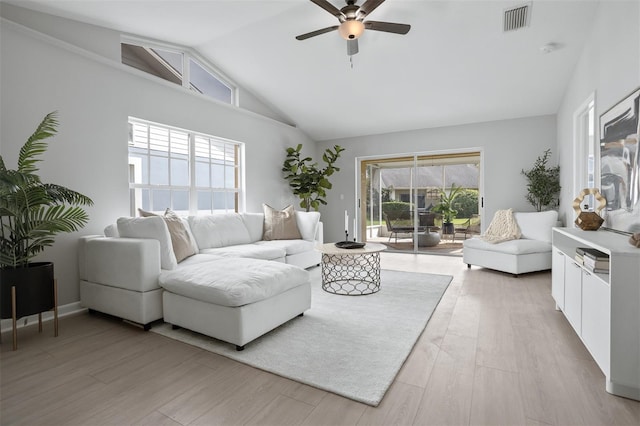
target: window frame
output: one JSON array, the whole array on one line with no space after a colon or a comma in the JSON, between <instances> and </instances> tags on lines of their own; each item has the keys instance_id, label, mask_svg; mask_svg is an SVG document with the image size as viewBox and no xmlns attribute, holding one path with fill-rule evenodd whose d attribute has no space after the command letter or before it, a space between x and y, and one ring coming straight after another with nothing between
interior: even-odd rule
<instances>
[{"instance_id":1,"label":"window frame","mask_svg":"<svg viewBox=\"0 0 640 426\"><path fill-rule=\"evenodd\" d=\"M574 194L578 194L582 189L589 187L595 187L599 186L600 179L599 172L599 139L597 134L596 95L593 91L581 104L575 111L573 115L573 160L574 164L573 183L573 188Z\"/></svg>"},{"instance_id":2,"label":"window frame","mask_svg":"<svg viewBox=\"0 0 640 426\"><path fill-rule=\"evenodd\" d=\"M121 36L120 44L129 44L148 49L158 49L177 54L182 54L182 68L181 87L192 93L226 104L235 106L239 106L238 86L228 77L218 69L209 61L196 51L190 48L154 40L146 39L129 35ZM226 102L206 94L191 89L190 66L190 60L192 60L200 66L231 91L230 101ZM141 70L121 62L125 66L132 68L161 81L169 81L155 75Z\"/></svg>"},{"instance_id":3,"label":"window frame","mask_svg":"<svg viewBox=\"0 0 640 426\"><path fill-rule=\"evenodd\" d=\"M129 116L127 123L129 130L129 135L127 143L130 202L131 215L135 217L138 208L164 214L164 208L169 208L183 215L191 215L214 214L222 212L242 212L245 208L244 143L203 133ZM161 158L166 157L152 150L149 135L146 141L146 153L139 152L132 156L134 129L135 124L147 127L147 133L152 127L168 131L166 152L167 164L167 176L168 182L165 184L151 183L151 159L156 157ZM171 179L172 167L171 158L184 159L178 156L172 157L173 150L171 142L171 132L186 134L188 140L187 163L188 185L174 185ZM160 210L153 209L153 191L168 190L170 194L169 205ZM197 171L196 163L207 164L209 171L208 185L197 185L196 178ZM173 191L188 192L188 210L174 208ZM211 194L210 209L198 209L198 194L207 191ZM212 175L214 165L221 166L223 171L222 186L214 186ZM206 142L209 153L207 157L197 157L196 143L199 138L201 143ZM217 196L224 195L225 208L214 208L214 199L218 200ZM222 147L222 159L214 157L211 152L213 146ZM227 186L228 181L226 174L230 167L233 171L233 186ZM144 176L143 166L144 162L140 157L146 157L146 181L142 182L136 176ZM142 195L145 190L150 191L148 200L149 206L145 206ZM233 153L233 162L227 162L229 147ZM233 199L233 203L227 205L230 195Z\"/></svg>"}]
</instances>

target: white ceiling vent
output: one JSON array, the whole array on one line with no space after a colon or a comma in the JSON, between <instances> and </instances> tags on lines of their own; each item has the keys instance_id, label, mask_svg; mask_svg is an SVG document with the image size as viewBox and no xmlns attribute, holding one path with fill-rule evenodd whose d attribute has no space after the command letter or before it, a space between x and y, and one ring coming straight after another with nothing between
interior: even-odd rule
<instances>
[{"instance_id":1,"label":"white ceiling vent","mask_svg":"<svg viewBox=\"0 0 640 426\"><path fill-rule=\"evenodd\" d=\"M531 10L531 3L527 3L513 8L507 9L504 12L503 32L512 31L527 27L529 26Z\"/></svg>"}]
</instances>

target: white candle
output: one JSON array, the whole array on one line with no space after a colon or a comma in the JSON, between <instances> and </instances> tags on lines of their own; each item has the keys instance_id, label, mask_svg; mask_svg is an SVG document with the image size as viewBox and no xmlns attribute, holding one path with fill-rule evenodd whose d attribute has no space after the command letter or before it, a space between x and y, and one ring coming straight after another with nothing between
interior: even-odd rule
<instances>
[{"instance_id":1,"label":"white candle","mask_svg":"<svg viewBox=\"0 0 640 426\"><path fill-rule=\"evenodd\" d=\"M356 237L356 233L357 235L356 228L357 230L356 225L357 227L356 222L356 218L354 218L353 221L353 237L355 241Z\"/></svg>"},{"instance_id":2,"label":"white candle","mask_svg":"<svg viewBox=\"0 0 640 426\"><path fill-rule=\"evenodd\" d=\"M346 209L345 211L345 232L349 233L348 232L348 213Z\"/></svg>"}]
</instances>

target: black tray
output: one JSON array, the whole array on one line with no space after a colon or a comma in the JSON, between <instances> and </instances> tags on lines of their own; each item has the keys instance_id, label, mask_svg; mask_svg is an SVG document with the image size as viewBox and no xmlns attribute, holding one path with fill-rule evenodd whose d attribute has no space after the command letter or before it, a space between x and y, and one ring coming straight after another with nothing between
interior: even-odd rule
<instances>
[{"instance_id":1,"label":"black tray","mask_svg":"<svg viewBox=\"0 0 640 426\"><path fill-rule=\"evenodd\" d=\"M348 249L357 249L362 248L367 244L363 242L347 241L341 241L335 243L335 246L339 248Z\"/></svg>"}]
</instances>

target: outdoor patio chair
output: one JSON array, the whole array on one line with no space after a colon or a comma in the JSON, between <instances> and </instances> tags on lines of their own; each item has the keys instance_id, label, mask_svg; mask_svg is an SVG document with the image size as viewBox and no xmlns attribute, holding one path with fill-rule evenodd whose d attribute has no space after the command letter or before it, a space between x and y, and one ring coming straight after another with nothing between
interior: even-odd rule
<instances>
[{"instance_id":1,"label":"outdoor patio chair","mask_svg":"<svg viewBox=\"0 0 640 426\"><path fill-rule=\"evenodd\" d=\"M397 244L398 233L413 233L415 227L402 224L393 224L393 221L389 219L388 215L384 213L384 217L387 229L389 233L389 242L395 233L395 241ZM418 226L418 232L423 232L428 227L424 226ZM410 219L410 214L406 217Z\"/></svg>"},{"instance_id":2,"label":"outdoor patio chair","mask_svg":"<svg viewBox=\"0 0 640 426\"><path fill-rule=\"evenodd\" d=\"M455 234L460 233L464 235L464 239L466 240L468 236L478 235L481 233L480 224L481 226L479 214L474 214L465 222L464 222L463 226L454 228Z\"/></svg>"}]
</instances>

